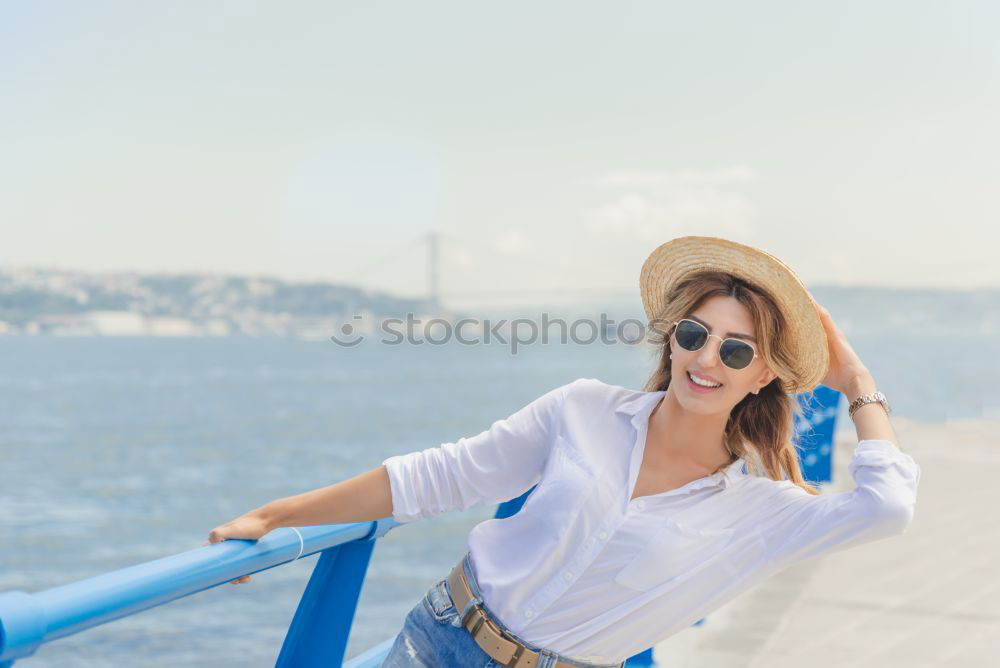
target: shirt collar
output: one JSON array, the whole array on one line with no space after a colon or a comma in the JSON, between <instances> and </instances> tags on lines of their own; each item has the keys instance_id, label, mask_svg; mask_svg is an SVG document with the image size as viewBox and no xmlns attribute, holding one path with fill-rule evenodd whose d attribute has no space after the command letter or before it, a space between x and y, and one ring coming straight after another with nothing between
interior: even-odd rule
<instances>
[{"instance_id":1,"label":"shirt collar","mask_svg":"<svg viewBox=\"0 0 1000 668\"><path fill-rule=\"evenodd\" d=\"M661 399L666 394L666 390L649 392L637 391L620 402L614 409L616 413L629 415L633 427L637 430L646 428L651 413ZM745 459L739 456L735 461L730 464L723 470L710 475L702 479L705 484L722 484L727 487L735 483L740 479L749 475L744 470Z\"/></svg>"}]
</instances>

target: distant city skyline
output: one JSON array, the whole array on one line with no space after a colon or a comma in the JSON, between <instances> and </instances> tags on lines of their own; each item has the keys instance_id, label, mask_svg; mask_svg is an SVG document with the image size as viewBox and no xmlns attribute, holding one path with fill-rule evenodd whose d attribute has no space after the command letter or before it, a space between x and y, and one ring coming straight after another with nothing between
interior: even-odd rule
<instances>
[{"instance_id":1,"label":"distant city skyline","mask_svg":"<svg viewBox=\"0 0 1000 668\"><path fill-rule=\"evenodd\" d=\"M543 329L584 339L602 331L614 338L634 338L646 327L643 309L637 294L625 300L564 300L536 307L511 302L505 307L460 309L448 300L410 299L345 285L315 281L299 284L263 277L248 277L231 274L194 274L92 273L0 268L0 335L111 336L274 336L324 340L339 337L352 346L355 333L385 333L391 343L401 330L409 330L417 340L425 336L442 343L461 328L462 336L478 332L484 338L508 335L520 345ZM833 312L846 333L862 334L894 325L909 333L952 335L959 330L966 335L993 336L1000 330L1000 288L968 291L810 285L813 295Z\"/></svg>"},{"instance_id":2,"label":"distant city skyline","mask_svg":"<svg viewBox=\"0 0 1000 668\"><path fill-rule=\"evenodd\" d=\"M474 295L452 301L459 308L491 303L489 295L523 295L522 304L576 291L627 295L636 289L641 262L659 243L686 234L721 236L762 248L785 260L807 284L963 289L1000 287L999 219L1000 89L984 84L997 80L1000 48L993 36L1000 8L987 2L935 3L879 3L694 6L669 3L508 3L496 6L449 2L368 6L348 3L133 4L9 3L0 8L0 142L1 266L105 272L217 273L348 284L415 298L428 290L425 235L438 232L441 292Z\"/></svg>"}]
</instances>

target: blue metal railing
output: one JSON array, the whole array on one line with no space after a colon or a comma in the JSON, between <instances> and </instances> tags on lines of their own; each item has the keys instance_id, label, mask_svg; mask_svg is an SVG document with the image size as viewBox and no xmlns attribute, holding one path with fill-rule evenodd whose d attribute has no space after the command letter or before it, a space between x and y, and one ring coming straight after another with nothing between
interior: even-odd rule
<instances>
[{"instance_id":1,"label":"blue metal railing","mask_svg":"<svg viewBox=\"0 0 1000 668\"><path fill-rule=\"evenodd\" d=\"M280 668L342 665L346 668L379 668L395 638L390 638L343 664L343 658L361 590L376 540L399 524L390 517L371 522L303 527L297 531L285 528L272 531L256 541L229 540L34 593L15 591L0 593L0 668L11 668L17 659L31 656L43 644L250 575L320 552L318 559L287 632L276 665ZM798 395L805 419L796 424L796 441L802 451L803 477L814 483L830 480L834 422L841 394L821 386L812 396ZM534 488L515 499L499 504L495 516L498 520L517 513ZM627 659L627 667L654 666L652 647Z\"/></svg>"},{"instance_id":2,"label":"blue metal railing","mask_svg":"<svg viewBox=\"0 0 1000 668\"><path fill-rule=\"evenodd\" d=\"M299 528L302 544L297 533L289 528L276 529L256 541L229 540L34 593L15 591L0 593L0 668L10 668L16 659L30 656L43 644L219 585L293 561L302 547L302 557L321 552L292 620L279 655L277 666L329 666L342 664L347 640L375 540L397 524L391 517L372 522Z\"/></svg>"}]
</instances>

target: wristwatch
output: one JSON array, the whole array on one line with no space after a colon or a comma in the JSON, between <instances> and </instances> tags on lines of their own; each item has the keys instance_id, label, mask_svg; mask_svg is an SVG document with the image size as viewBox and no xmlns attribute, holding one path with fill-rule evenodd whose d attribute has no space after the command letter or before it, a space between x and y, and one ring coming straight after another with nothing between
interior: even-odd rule
<instances>
[{"instance_id":1,"label":"wristwatch","mask_svg":"<svg viewBox=\"0 0 1000 668\"><path fill-rule=\"evenodd\" d=\"M852 401L849 407L849 416L853 418L854 413L861 407L867 404L877 402L881 404L886 411L887 415L891 415L891 409L885 395L880 391L876 391L871 393L865 394Z\"/></svg>"}]
</instances>

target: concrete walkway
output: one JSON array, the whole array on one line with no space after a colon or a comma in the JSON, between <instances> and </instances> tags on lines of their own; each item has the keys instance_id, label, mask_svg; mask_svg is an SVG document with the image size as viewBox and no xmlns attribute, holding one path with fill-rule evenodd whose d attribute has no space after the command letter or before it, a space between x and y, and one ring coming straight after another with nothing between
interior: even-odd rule
<instances>
[{"instance_id":1,"label":"concrete walkway","mask_svg":"<svg viewBox=\"0 0 1000 668\"><path fill-rule=\"evenodd\" d=\"M691 627L655 647L654 657L663 668L797 668L1000 667L1000 423L993 421L925 423L893 417L902 448L920 463L922 471L916 514L906 534L803 562L766 581L707 617L705 624ZM846 468L857 441L854 431L837 433L833 482L827 489L832 492L854 488Z\"/></svg>"}]
</instances>

